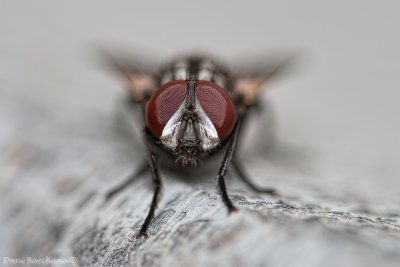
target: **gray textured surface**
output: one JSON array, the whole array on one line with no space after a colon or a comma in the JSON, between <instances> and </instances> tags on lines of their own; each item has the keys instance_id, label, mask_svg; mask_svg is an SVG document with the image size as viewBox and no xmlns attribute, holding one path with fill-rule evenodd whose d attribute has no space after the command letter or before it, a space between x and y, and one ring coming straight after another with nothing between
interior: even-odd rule
<instances>
[{"instance_id":1,"label":"gray textured surface","mask_svg":"<svg viewBox=\"0 0 400 267\"><path fill-rule=\"evenodd\" d=\"M104 193L124 178L137 163L141 156L134 150L127 137L117 130L111 117L104 115L85 116L66 121L23 102L24 112L14 104L10 106L2 102L1 115L2 123L7 122L7 116L14 116L13 125L8 125L8 133L3 133L1 170L3 179L1 185L1 227L2 254L12 258L37 257L67 258L76 257L80 265L110 265L181 266L328 266L396 266L400 259L400 216L389 209L375 209L374 203L351 196L338 197L329 193L329 188L317 188L302 182L290 183L286 180L270 178L259 162L249 163L249 167L256 166L251 173L258 183L267 182L280 190L284 196L277 199L252 193L232 177L228 181L231 197L240 210L229 217L215 189L214 179L206 177L190 181L180 175L164 172L165 189L156 217L149 230L150 237L147 241L134 239L147 211L152 194L150 177L146 175L108 203L104 204ZM274 148L271 153L280 153ZM7 100L18 100L8 96Z\"/></svg>"},{"instance_id":2,"label":"gray textured surface","mask_svg":"<svg viewBox=\"0 0 400 267\"><path fill-rule=\"evenodd\" d=\"M0 11L0 256L14 258L29 257L76 258L81 265L105 264L211 266L397 266L400 261L400 177L399 106L399 48L397 5L360 5L356 0L323 4L318 1L295 4L232 4L226 13L224 5L205 3L200 6L185 6L176 2L155 9L153 5L87 3L87 7L49 1L21 4L11 1L2 1ZM90 56L94 43L135 43L152 48L164 56L198 46L228 59L239 51L275 50L292 48L303 50L307 59L303 71L270 84L269 101L273 106L277 124L275 145L265 152L262 131L241 151L253 179L259 184L275 186L283 197L273 198L253 193L233 177L228 178L229 192L240 211L228 217L218 196L213 175L208 173L193 181L163 170L164 191L148 241L137 241L133 238L145 216L152 193L150 179L146 175L106 205L103 201L104 193L126 177L137 165L142 155L129 136L115 126L114 109L122 86L119 80L93 66ZM188 19L195 34L188 37ZM207 20L192 20L205 15Z\"/></svg>"}]
</instances>

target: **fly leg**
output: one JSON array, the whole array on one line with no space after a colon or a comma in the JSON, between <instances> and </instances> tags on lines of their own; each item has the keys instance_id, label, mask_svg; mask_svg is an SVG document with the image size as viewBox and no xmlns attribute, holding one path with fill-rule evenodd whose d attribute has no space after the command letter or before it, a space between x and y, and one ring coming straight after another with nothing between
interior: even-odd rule
<instances>
[{"instance_id":1,"label":"fly leg","mask_svg":"<svg viewBox=\"0 0 400 267\"><path fill-rule=\"evenodd\" d=\"M279 196L279 195L275 189L270 187L266 187L262 188L254 184L248 177L248 176L243 167L240 160L236 157L235 156L232 160L232 165L240 179L246 184L253 190L256 192L262 193L269 194L273 196ZM247 106L243 101L243 99L239 100L239 105L242 106L242 113L238 115L238 121L241 126L245 123L246 123L246 119L248 115L248 113L252 111L253 110L250 109L260 107L258 106L256 101L252 106ZM239 139L241 135L241 131L242 127L238 130L237 137L235 137L239 140L237 143L240 141Z\"/></svg>"},{"instance_id":2,"label":"fly leg","mask_svg":"<svg viewBox=\"0 0 400 267\"><path fill-rule=\"evenodd\" d=\"M124 181L119 185L112 189L106 194L105 199L106 202L110 200L114 195L120 192L130 185L131 184L138 178L142 175L149 170L149 165L147 161L141 164L138 170L132 174Z\"/></svg>"},{"instance_id":3,"label":"fly leg","mask_svg":"<svg viewBox=\"0 0 400 267\"><path fill-rule=\"evenodd\" d=\"M147 230L149 225L154 217L154 213L161 195L161 188L162 184L157 165L157 159L156 155L153 151L151 140L152 137L147 127L146 127L144 131L144 139L149 155L149 165L151 172L153 183L155 187L153 196L149 211L141 228L136 238L138 239L143 238L148 238Z\"/></svg>"},{"instance_id":4,"label":"fly leg","mask_svg":"<svg viewBox=\"0 0 400 267\"><path fill-rule=\"evenodd\" d=\"M228 196L226 189L224 178L226 172L232 159L234 153L235 145L236 145L239 126L237 122L234 129L234 130L230 138L226 152L222 163L218 172L217 179L218 187L223 201L228 210L229 215L232 212L236 211L237 209L232 203Z\"/></svg>"},{"instance_id":5,"label":"fly leg","mask_svg":"<svg viewBox=\"0 0 400 267\"><path fill-rule=\"evenodd\" d=\"M270 187L266 187L262 188L254 184L248 177L244 171L240 161L236 159L233 159L232 162L233 167L241 180L245 183L253 190L256 192L269 194L275 196L279 196L279 195L276 191L276 190Z\"/></svg>"}]
</instances>

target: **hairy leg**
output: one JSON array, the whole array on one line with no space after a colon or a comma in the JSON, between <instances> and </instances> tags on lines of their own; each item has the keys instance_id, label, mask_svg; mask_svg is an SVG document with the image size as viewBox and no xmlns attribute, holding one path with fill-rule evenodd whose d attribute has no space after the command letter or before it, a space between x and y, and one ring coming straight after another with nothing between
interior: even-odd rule
<instances>
[{"instance_id":1,"label":"hairy leg","mask_svg":"<svg viewBox=\"0 0 400 267\"><path fill-rule=\"evenodd\" d=\"M144 131L144 138L145 142L149 155L149 165L151 172L153 183L155 187L153 196L149 211L141 228L138 235L137 234L137 239L144 238L148 238L147 231L148 227L154 217L154 212L157 207L158 201L161 195L161 188L162 184L158 169L156 155L153 151L151 140L152 137L147 127L146 127Z\"/></svg>"},{"instance_id":2,"label":"hairy leg","mask_svg":"<svg viewBox=\"0 0 400 267\"><path fill-rule=\"evenodd\" d=\"M227 193L225 184L224 177L231 161L234 153L235 145L236 145L239 126L237 122L230 138L228 142L228 144L223 161L220 167L217 177L217 181L220 193L221 196L224 203L227 208L229 213L233 212L237 210L235 206L234 206L229 198Z\"/></svg>"}]
</instances>

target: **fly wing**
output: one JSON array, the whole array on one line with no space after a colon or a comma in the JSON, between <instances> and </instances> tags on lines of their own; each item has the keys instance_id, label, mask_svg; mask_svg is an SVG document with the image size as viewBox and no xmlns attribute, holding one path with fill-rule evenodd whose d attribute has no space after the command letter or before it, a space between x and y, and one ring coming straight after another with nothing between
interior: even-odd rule
<instances>
[{"instance_id":1,"label":"fly wing","mask_svg":"<svg viewBox=\"0 0 400 267\"><path fill-rule=\"evenodd\" d=\"M234 79L233 90L233 97L245 105L250 106L254 104L258 98L262 88L263 88L264 84L272 78L286 71L292 65L295 58L294 54L288 55L290 54L284 55L280 54L275 56L271 55L261 55L251 59L242 60L233 65L232 70L232 75Z\"/></svg>"},{"instance_id":2,"label":"fly wing","mask_svg":"<svg viewBox=\"0 0 400 267\"><path fill-rule=\"evenodd\" d=\"M102 49L101 53L102 59L102 63L109 69L122 75L126 80L133 99L145 106L148 100L158 87L158 80L159 78L156 73L157 67L156 61L151 59L151 57L143 56L143 53L132 54L111 52Z\"/></svg>"}]
</instances>

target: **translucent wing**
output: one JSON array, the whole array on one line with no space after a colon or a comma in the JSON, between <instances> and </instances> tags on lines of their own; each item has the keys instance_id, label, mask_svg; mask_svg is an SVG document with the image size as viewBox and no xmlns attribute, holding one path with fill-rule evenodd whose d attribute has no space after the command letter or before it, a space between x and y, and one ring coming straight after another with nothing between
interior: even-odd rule
<instances>
[{"instance_id":1,"label":"translucent wing","mask_svg":"<svg viewBox=\"0 0 400 267\"><path fill-rule=\"evenodd\" d=\"M101 49L101 58L102 64L112 71L122 75L128 83L129 90L131 91L133 99L144 105L153 93L158 88L158 76L156 72L158 64L150 56L146 57L144 53L138 53L134 54L130 53L114 52L110 52L104 49Z\"/></svg>"},{"instance_id":2,"label":"translucent wing","mask_svg":"<svg viewBox=\"0 0 400 267\"><path fill-rule=\"evenodd\" d=\"M240 60L233 64L232 71L232 76L234 77L233 92L234 99L240 99L247 107L255 103L265 82L266 82L275 76L284 72L292 65L295 58L294 54L288 55L277 54L279 55L260 55L254 58L250 57L245 60Z\"/></svg>"}]
</instances>

